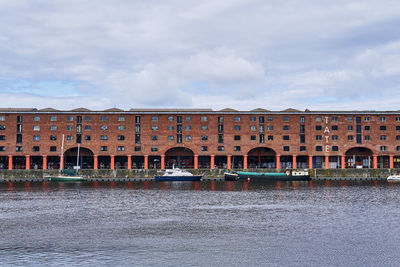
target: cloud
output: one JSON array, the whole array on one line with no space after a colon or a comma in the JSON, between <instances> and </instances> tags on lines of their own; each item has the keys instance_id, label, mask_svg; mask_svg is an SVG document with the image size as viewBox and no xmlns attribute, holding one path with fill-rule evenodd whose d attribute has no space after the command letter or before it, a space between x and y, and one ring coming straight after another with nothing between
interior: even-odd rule
<instances>
[{"instance_id":1,"label":"cloud","mask_svg":"<svg viewBox=\"0 0 400 267\"><path fill-rule=\"evenodd\" d=\"M29 106L44 107L51 103L54 107L67 109L79 106L102 109L115 105L122 108L141 107L227 107L281 109L288 107L333 109L358 106L362 109L380 107L387 103L389 108L396 108L400 69L399 39L400 19L400 4L394 1L336 1L332 2L256 0L188 1L179 0L155 1L114 1L112 5L106 0L90 1L0 1L0 96L13 106Z\"/></svg>"}]
</instances>

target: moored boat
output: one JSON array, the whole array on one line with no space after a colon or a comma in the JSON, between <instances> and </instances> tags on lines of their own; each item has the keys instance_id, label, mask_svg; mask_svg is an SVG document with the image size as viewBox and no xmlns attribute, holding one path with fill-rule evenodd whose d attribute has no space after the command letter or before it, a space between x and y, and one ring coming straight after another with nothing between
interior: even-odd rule
<instances>
[{"instance_id":1,"label":"moored boat","mask_svg":"<svg viewBox=\"0 0 400 267\"><path fill-rule=\"evenodd\" d=\"M239 175L237 173L233 173L225 172L224 175L224 180L227 181L235 181L239 180Z\"/></svg>"},{"instance_id":2,"label":"moored boat","mask_svg":"<svg viewBox=\"0 0 400 267\"><path fill-rule=\"evenodd\" d=\"M44 177L46 178L53 182L77 182L86 181L86 178L77 174L78 173L74 170L61 170L60 173L60 175L50 176Z\"/></svg>"},{"instance_id":3,"label":"moored boat","mask_svg":"<svg viewBox=\"0 0 400 267\"><path fill-rule=\"evenodd\" d=\"M310 180L310 176L308 172L309 171L303 170L305 171L298 171L294 170L292 171L287 171L283 173L271 172L263 172L265 173L257 172L248 172L240 171L236 172L239 178L239 180L252 181L250 180L265 181L305 181Z\"/></svg>"},{"instance_id":4,"label":"moored boat","mask_svg":"<svg viewBox=\"0 0 400 267\"><path fill-rule=\"evenodd\" d=\"M387 177L387 181L400 182L400 175L391 175Z\"/></svg>"},{"instance_id":5,"label":"moored boat","mask_svg":"<svg viewBox=\"0 0 400 267\"><path fill-rule=\"evenodd\" d=\"M165 171L165 173L161 176L155 176L155 180L158 181L200 181L202 177L203 176L196 176L189 172L188 171L177 168L172 168L174 169L169 169Z\"/></svg>"}]
</instances>

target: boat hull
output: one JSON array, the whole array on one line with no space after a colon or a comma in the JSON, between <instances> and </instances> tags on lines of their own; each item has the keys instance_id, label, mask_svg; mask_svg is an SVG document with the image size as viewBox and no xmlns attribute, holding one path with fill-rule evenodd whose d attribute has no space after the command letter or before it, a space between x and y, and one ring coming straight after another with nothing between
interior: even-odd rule
<instances>
[{"instance_id":1,"label":"boat hull","mask_svg":"<svg viewBox=\"0 0 400 267\"><path fill-rule=\"evenodd\" d=\"M224 176L224 180L227 181L235 181L239 180L239 175L232 173L225 173Z\"/></svg>"},{"instance_id":2,"label":"boat hull","mask_svg":"<svg viewBox=\"0 0 400 267\"><path fill-rule=\"evenodd\" d=\"M261 173L241 172L237 172L237 173L239 177L239 181L291 181L309 181L310 179L310 175L288 175L284 173Z\"/></svg>"},{"instance_id":3,"label":"boat hull","mask_svg":"<svg viewBox=\"0 0 400 267\"><path fill-rule=\"evenodd\" d=\"M50 182L79 182L86 181L86 179L82 177L78 176L69 176L71 177L65 176L55 176L53 177L48 177Z\"/></svg>"},{"instance_id":4,"label":"boat hull","mask_svg":"<svg viewBox=\"0 0 400 267\"><path fill-rule=\"evenodd\" d=\"M155 176L155 181L200 181L202 177L203 176Z\"/></svg>"}]
</instances>

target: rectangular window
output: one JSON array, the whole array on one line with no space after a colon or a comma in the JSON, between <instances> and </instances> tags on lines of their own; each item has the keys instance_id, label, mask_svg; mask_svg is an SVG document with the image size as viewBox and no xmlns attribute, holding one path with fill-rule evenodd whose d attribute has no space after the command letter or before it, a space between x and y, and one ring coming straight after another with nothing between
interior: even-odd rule
<instances>
[{"instance_id":1,"label":"rectangular window","mask_svg":"<svg viewBox=\"0 0 400 267\"><path fill-rule=\"evenodd\" d=\"M201 151L208 151L208 147L206 146L201 146Z\"/></svg>"},{"instance_id":2,"label":"rectangular window","mask_svg":"<svg viewBox=\"0 0 400 267\"><path fill-rule=\"evenodd\" d=\"M361 117L356 117L356 122L357 124L361 123Z\"/></svg>"},{"instance_id":3,"label":"rectangular window","mask_svg":"<svg viewBox=\"0 0 400 267\"><path fill-rule=\"evenodd\" d=\"M267 126L267 129L268 131L272 131L273 130L273 126L269 125L271 126Z\"/></svg>"},{"instance_id":4,"label":"rectangular window","mask_svg":"<svg viewBox=\"0 0 400 267\"><path fill-rule=\"evenodd\" d=\"M123 125L119 125L118 128L118 130L122 130L120 131L125 130L125 126Z\"/></svg>"},{"instance_id":5,"label":"rectangular window","mask_svg":"<svg viewBox=\"0 0 400 267\"><path fill-rule=\"evenodd\" d=\"M356 133L361 133L361 125L356 125Z\"/></svg>"},{"instance_id":6,"label":"rectangular window","mask_svg":"<svg viewBox=\"0 0 400 267\"><path fill-rule=\"evenodd\" d=\"M382 151L386 151L387 149L387 147L385 146L381 146L380 149Z\"/></svg>"},{"instance_id":7,"label":"rectangular window","mask_svg":"<svg viewBox=\"0 0 400 267\"><path fill-rule=\"evenodd\" d=\"M85 121L91 121L91 116L85 116Z\"/></svg>"},{"instance_id":8,"label":"rectangular window","mask_svg":"<svg viewBox=\"0 0 400 267\"><path fill-rule=\"evenodd\" d=\"M91 136L87 135L85 137L85 141L90 141L91 140Z\"/></svg>"},{"instance_id":9,"label":"rectangular window","mask_svg":"<svg viewBox=\"0 0 400 267\"><path fill-rule=\"evenodd\" d=\"M22 143L22 134L17 134L16 137L16 143Z\"/></svg>"},{"instance_id":10,"label":"rectangular window","mask_svg":"<svg viewBox=\"0 0 400 267\"><path fill-rule=\"evenodd\" d=\"M338 140L338 136L336 135L332 135L332 140L337 141Z\"/></svg>"},{"instance_id":11,"label":"rectangular window","mask_svg":"<svg viewBox=\"0 0 400 267\"><path fill-rule=\"evenodd\" d=\"M185 140L187 141L191 141L191 139L192 139L190 135L186 135L188 136L185 136Z\"/></svg>"},{"instance_id":12,"label":"rectangular window","mask_svg":"<svg viewBox=\"0 0 400 267\"><path fill-rule=\"evenodd\" d=\"M223 131L223 125L218 125L218 133L223 133L224 129Z\"/></svg>"},{"instance_id":13,"label":"rectangular window","mask_svg":"<svg viewBox=\"0 0 400 267\"><path fill-rule=\"evenodd\" d=\"M73 121L73 116L68 116L67 119L69 121Z\"/></svg>"},{"instance_id":14,"label":"rectangular window","mask_svg":"<svg viewBox=\"0 0 400 267\"><path fill-rule=\"evenodd\" d=\"M22 124L18 124L17 127L17 131L18 133L22 133ZM1 126L0 124L0 130L5 130L5 126Z\"/></svg>"},{"instance_id":15,"label":"rectangular window","mask_svg":"<svg viewBox=\"0 0 400 267\"><path fill-rule=\"evenodd\" d=\"M141 151L141 147L139 146L135 146L134 151L139 152L137 151Z\"/></svg>"},{"instance_id":16,"label":"rectangular window","mask_svg":"<svg viewBox=\"0 0 400 267\"><path fill-rule=\"evenodd\" d=\"M140 124L141 121L141 117L139 116L135 116L135 123Z\"/></svg>"},{"instance_id":17,"label":"rectangular window","mask_svg":"<svg viewBox=\"0 0 400 267\"><path fill-rule=\"evenodd\" d=\"M300 119L300 123L305 123L305 117L301 116Z\"/></svg>"},{"instance_id":18,"label":"rectangular window","mask_svg":"<svg viewBox=\"0 0 400 267\"><path fill-rule=\"evenodd\" d=\"M141 128L140 124L136 124L138 125L135 125L135 131L136 133L140 133Z\"/></svg>"},{"instance_id":19,"label":"rectangular window","mask_svg":"<svg viewBox=\"0 0 400 267\"><path fill-rule=\"evenodd\" d=\"M57 126L55 125L51 125L50 128L51 131L56 131L57 130Z\"/></svg>"},{"instance_id":20,"label":"rectangular window","mask_svg":"<svg viewBox=\"0 0 400 267\"><path fill-rule=\"evenodd\" d=\"M370 130L370 126L366 126L364 127L365 131L369 131Z\"/></svg>"},{"instance_id":21,"label":"rectangular window","mask_svg":"<svg viewBox=\"0 0 400 267\"><path fill-rule=\"evenodd\" d=\"M357 144L361 144L362 142L362 138L361 134L357 134L356 137L356 142Z\"/></svg>"},{"instance_id":22,"label":"rectangular window","mask_svg":"<svg viewBox=\"0 0 400 267\"><path fill-rule=\"evenodd\" d=\"M223 134L219 134L218 137L218 143L224 143L224 138Z\"/></svg>"},{"instance_id":23,"label":"rectangular window","mask_svg":"<svg viewBox=\"0 0 400 267\"><path fill-rule=\"evenodd\" d=\"M169 137L168 135L168 141L173 141L174 140L174 136L170 135Z\"/></svg>"},{"instance_id":24,"label":"rectangular window","mask_svg":"<svg viewBox=\"0 0 400 267\"><path fill-rule=\"evenodd\" d=\"M82 125L80 124L79 123L76 127L76 131L77 133L81 133L82 131Z\"/></svg>"},{"instance_id":25,"label":"rectangular window","mask_svg":"<svg viewBox=\"0 0 400 267\"><path fill-rule=\"evenodd\" d=\"M185 128L185 130L190 131L192 127L190 125L186 125Z\"/></svg>"},{"instance_id":26,"label":"rectangular window","mask_svg":"<svg viewBox=\"0 0 400 267\"><path fill-rule=\"evenodd\" d=\"M265 121L264 116L260 116L259 119L259 123L264 123Z\"/></svg>"},{"instance_id":27,"label":"rectangular window","mask_svg":"<svg viewBox=\"0 0 400 267\"><path fill-rule=\"evenodd\" d=\"M184 119L189 122L190 120L191 122L191 117L189 116L188 116Z\"/></svg>"},{"instance_id":28,"label":"rectangular window","mask_svg":"<svg viewBox=\"0 0 400 267\"><path fill-rule=\"evenodd\" d=\"M123 116L119 116L118 119L118 121L125 121L125 117Z\"/></svg>"},{"instance_id":29,"label":"rectangular window","mask_svg":"<svg viewBox=\"0 0 400 267\"><path fill-rule=\"evenodd\" d=\"M154 122L158 122L158 116L152 116L152 119L150 119Z\"/></svg>"},{"instance_id":30,"label":"rectangular window","mask_svg":"<svg viewBox=\"0 0 400 267\"><path fill-rule=\"evenodd\" d=\"M264 133L265 130L263 129L265 129L264 126L265 125L259 125L259 131L260 133Z\"/></svg>"},{"instance_id":31,"label":"rectangular window","mask_svg":"<svg viewBox=\"0 0 400 267\"><path fill-rule=\"evenodd\" d=\"M241 147L239 146L234 146L234 151L240 151L241 149Z\"/></svg>"},{"instance_id":32,"label":"rectangular window","mask_svg":"<svg viewBox=\"0 0 400 267\"><path fill-rule=\"evenodd\" d=\"M108 130L108 126L107 125L103 125L102 127L101 125L101 130L105 131Z\"/></svg>"},{"instance_id":33,"label":"rectangular window","mask_svg":"<svg viewBox=\"0 0 400 267\"><path fill-rule=\"evenodd\" d=\"M371 121L370 120L370 117L364 117L364 121L367 122Z\"/></svg>"},{"instance_id":34,"label":"rectangular window","mask_svg":"<svg viewBox=\"0 0 400 267\"><path fill-rule=\"evenodd\" d=\"M300 146L300 150L299 148L300 152L302 152L306 151L306 146Z\"/></svg>"},{"instance_id":35,"label":"rectangular window","mask_svg":"<svg viewBox=\"0 0 400 267\"><path fill-rule=\"evenodd\" d=\"M396 138L397 141L400 141L400 135L397 135ZM0 140L1 140L1 139L0 138Z\"/></svg>"},{"instance_id":36,"label":"rectangular window","mask_svg":"<svg viewBox=\"0 0 400 267\"><path fill-rule=\"evenodd\" d=\"M125 139L124 135L119 135L118 137L118 141L124 141Z\"/></svg>"},{"instance_id":37,"label":"rectangular window","mask_svg":"<svg viewBox=\"0 0 400 267\"><path fill-rule=\"evenodd\" d=\"M57 140L57 136L55 135L50 135L50 141L56 141Z\"/></svg>"},{"instance_id":38,"label":"rectangular window","mask_svg":"<svg viewBox=\"0 0 400 267\"><path fill-rule=\"evenodd\" d=\"M256 140L256 136L255 135L251 135L250 138L251 141L255 141Z\"/></svg>"},{"instance_id":39,"label":"rectangular window","mask_svg":"<svg viewBox=\"0 0 400 267\"><path fill-rule=\"evenodd\" d=\"M182 123L182 116L177 116L177 123Z\"/></svg>"},{"instance_id":40,"label":"rectangular window","mask_svg":"<svg viewBox=\"0 0 400 267\"><path fill-rule=\"evenodd\" d=\"M182 133L182 125L177 125L177 133Z\"/></svg>"},{"instance_id":41,"label":"rectangular window","mask_svg":"<svg viewBox=\"0 0 400 267\"><path fill-rule=\"evenodd\" d=\"M354 121L353 120L353 117L347 117L347 121L350 122Z\"/></svg>"},{"instance_id":42,"label":"rectangular window","mask_svg":"<svg viewBox=\"0 0 400 267\"><path fill-rule=\"evenodd\" d=\"M322 118L320 117L316 117L315 120L317 122L321 122L322 120Z\"/></svg>"},{"instance_id":43,"label":"rectangular window","mask_svg":"<svg viewBox=\"0 0 400 267\"><path fill-rule=\"evenodd\" d=\"M202 123L203 122L207 121L207 117L206 116L202 116L201 119Z\"/></svg>"},{"instance_id":44,"label":"rectangular window","mask_svg":"<svg viewBox=\"0 0 400 267\"><path fill-rule=\"evenodd\" d=\"M370 136L368 135L366 135L365 138L365 140L370 140Z\"/></svg>"},{"instance_id":45,"label":"rectangular window","mask_svg":"<svg viewBox=\"0 0 400 267\"><path fill-rule=\"evenodd\" d=\"M300 133L305 133L305 125L300 125Z\"/></svg>"},{"instance_id":46,"label":"rectangular window","mask_svg":"<svg viewBox=\"0 0 400 267\"><path fill-rule=\"evenodd\" d=\"M72 125L68 125L67 128L68 131L72 131L73 130L73 126Z\"/></svg>"},{"instance_id":47,"label":"rectangular window","mask_svg":"<svg viewBox=\"0 0 400 267\"><path fill-rule=\"evenodd\" d=\"M177 134L177 143L182 143L182 135L181 134Z\"/></svg>"},{"instance_id":48,"label":"rectangular window","mask_svg":"<svg viewBox=\"0 0 400 267\"><path fill-rule=\"evenodd\" d=\"M77 116L76 119L77 119L77 123L82 123L82 116Z\"/></svg>"},{"instance_id":49,"label":"rectangular window","mask_svg":"<svg viewBox=\"0 0 400 267\"><path fill-rule=\"evenodd\" d=\"M158 126L154 125L150 128L154 131L157 131L159 129Z\"/></svg>"},{"instance_id":50,"label":"rectangular window","mask_svg":"<svg viewBox=\"0 0 400 267\"><path fill-rule=\"evenodd\" d=\"M288 141L286 140L290 140L290 139L289 135L283 135L283 140Z\"/></svg>"},{"instance_id":51,"label":"rectangular window","mask_svg":"<svg viewBox=\"0 0 400 267\"><path fill-rule=\"evenodd\" d=\"M332 146L332 151L336 151L334 152L338 151L338 146Z\"/></svg>"},{"instance_id":52,"label":"rectangular window","mask_svg":"<svg viewBox=\"0 0 400 267\"><path fill-rule=\"evenodd\" d=\"M57 151L57 147L55 146L50 146L50 152L56 152Z\"/></svg>"},{"instance_id":53,"label":"rectangular window","mask_svg":"<svg viewBox=\"0 0 400 267\"><path fill-rule=\"evenodd\" d=\"M351 125L348 126L348 131L352 131L353 130L353 126Z\"/></svg>"},{"instance_id":54,"label":"rectangular window","mask_svg":"<svg viewBox=\"0 0 400 267\"><path fill-rule=\"evenodd\" d=\"M152 147L151 148L152 153L153 152L157 152L158 151L158 147L154 146Z\"/></svg>"},{"instance_id":55,"label":"rectangular window","mask_svg":"<svg viewBox=\"0 0 400 267\"><path fill-rule=\"evenodd\" d=\"M141 143L141 139L140 134L135 134L135 144L140 144Z\"/></svg>"},{"instance_id":56,"label":"rectangular window","mask_svg":"<svg viewBox=\"0 0 400 267\"><path fill-rule=\"evenodd\" d=\"M107 146L101 146L101 149L99 149L103 152L107 151L108 150Z\"/></svg>"},{"instance_id":57,"label":"rectangular window","mask_svg":"<svg viewBox=\"0 0 400 267\"><path fill-rule=\"evenodd\" d=\"M101 116L101 121L108 121L108 117L106 116Z\"/></svg>"},{"instance_id":58,"label":"rectangular window","mask_svg":"<svg viewBox=\"0 0 400 267\"><path fill-rule=\"evenodd\" d=\"M290 121L289 117L283 117L283 121L286 122Z\"/></svg>"},{"instance_id":59,"label":"rectangular window","mask_svg":"<svg viewBox=\"0 0 400 267\"><path fill-rule=\"evenodd\" d=\"M17 116L17 123L22 123L22 118L24 117L20 116Z\"/></svg>"},{"instance_id":60,"label":"rectangular window","mask_svg":"<svg viewBox=\"0 0 400 267\"><path fill-rule=\"evenodd\" d=\"M6 140L5 135L0 135L0 141L5 141Z\"/></svg>"},{"instance_id":61,"label":"rectangular window","mask_svg":"<svg viewBox=\"0 0 400 267\"><path fill-rule=\"evenodd\" d=\"M240 121L240 117L236 116L235 115L234 120L235 122L239 122Z\"/></svg>"},{"instance_id":62,"label":"rectangular window","mask_svg":"<svg viewBox=\"0 0 400 267\"><path fill-rule=\"evenodd\" d=\"M106 135L101 135L101 138L99 139L104 140L108 140L108 136Z\"/></svg>"},{"instance_id":63,"label":"rectangular window","mask_svg":"<svg viewBox=\"0 0 400 267\"><path fill-rule=\"evenodd\" d=\"M290 147L288 146L284 146L283 149L283 151L290 151Z\"/></svg>"},{"instance_id":64,"label":"rectangular window","mask_svg":"<svg viewBox=\"0 0 400 267\"><path fill-rule=\"evenodd\" d=\"M387 136L385 135L381 135L380 138L381 141L386 141L387 140Z\"/></svg>"},{"instance_id":65,"label":"rectangular window","mask_svg":"<svg viewBox=\"0 0 400 267\"><path fill-rule=\"evenodd\" d=\"M5 150L5 146L0 146L0 152L4 152Z\"/></svg>"},{"instance_id":66,"label":"rectangular window","mask_svg":"<svg viewBox=\"0 0 400 267\"><path fill-rule=\"evenodd\" d=\"M283 130L289 130L291 128L287 125L285 125L284 127L283 125Z\"/></svg>"},{"instance_id":67,"label":"rectangular window","mask_svg":"<svg viewBox=\"0 0 400 267\"><path fill-rule=\"evenodd\" d=\"M218 149L216 150L220 151L224 151L224 146L218 146Z\"/></svg>"},{"instance_id":68,"label":"rectangular window","mask_svg":"<svg viewBox=\"0 0 400 267\"><path fill-rule=\"evenodd\" d=\"M400 122L400 117L396 117L396 122Z\"/></svg>"},{"instance_id":69,"label":"rectangular window","mask_svg":"<svg viewBox=\"0 0 400 267\"><path fill-rule=\"evenodd\" d=\"M73 136L69 135L67 137L67 141L72 141L73 140Z\"/></svg>"},{"instance_id":70,"label":"rectangular window","mask_svg":"<svg viewBox=\"0 0 400 267\"><path fill-rule=\"evenodd\" d=\"M272 141L273 139L273 135L268 135L268 141Z\"/></svg>"},{"instance_id":71,"label":"rectangular window","mask_svg":"<svg viewBox=\"0 0 400 267\"><path fill-rule=\"evenodd\" d=\"M33 137L33 141L40 141L40 139L39 135L34 135Z\"/></svg>"},{"instance_id":72,"label":"rectangular window","mask_svg":"<svg viewBox=\"0 0 400 267\"><path fill-rule=\"evenodd\" d=\"M86 131L90 131L91 130L91 126L89 125L85 125L85 129Z\"/></svg>"},{"instance_id":73,"label":"rectangular window","mask_svg":"<svg viewBox=\"0 0 400 267\"><path fill-rule=\"evenodd\" d=\"M171 131L175 130L174 129L174 126L168 126L168 130Z\"/></svg>"},{"instance_id":74,"label":"rectangular window","mask_svg":"<svg viewBox=\"0 0 400 267\"><path fill-rule=\"evenodd\" d=\"M261 143L265 143L265 139L264 134L260 134L259 137L259 142Z\"/></svg>"},{"instance_id":75,"label":"rectangular window","mask_svg":"<svg viewBox=\"0 0 400 267\"><path fill-rule=\"evenodd\" d=\"M218 123L222 124L224 121L224 117L220 116L219 118L218 116Z\"/></svg>"},{"instance_id":76,"label":"rectangular window","mask_svg":"<svg viewBox=\"0 0 400 267\"><path fill-rule=\"evenodd\" d=\"M153 135L151 138L152 141L157 141L158 140L158 136L157 135Z\"/></svg>"},{"instance_id":77,"label":"rectangular window","mask_svg":"<svg viewBox=\"0 0 400 267\"><path fill-rule=\"evenodd\" d=\"M125 147L123 146L118 146L118 151L125 151Z\"/></svg>"},{"instance_id":78,"label":"rectangular window","mask_svg":"<svg viewBox=\"0 0 400 267\"><path fill-rule=\"evenodd\" d=\"M241 137L240 139L240 135L235 135L234 138L235 141L240 141Z\"/></svg>"},{"instance_id":79,"label":"rectangular window","mask_svg":"<svg viewBox=\"0 0 400 267\"><path fill-rule=\"evenodd\" d=\"M316 151L322 151L322 146L316 146Z\"/></svg>"},{"instance_id":80,"label":"rectangular window","mask_svg":"<svg viewBox=\"0 0 400 267\"><path fill-rule=\"evenodd\" d=\"M305 136L306 135L302 134L300 136L300 143L304 144L305 142Z\"/></svg>"},{"instance_id":81,"label":"rectangular window","mask_svg":"<svg viewBox=\"0 0 400 267\"><path fill-rule=\"evenodd\" d=\"M22 152L23 151L23 147L21 146L16 146L16 152Z\"/></svg>"},{"instance_id":82,"label":"rectangular window","mask_svg":"<svg viewBox=\"0 0 400 267\"><path fill-rule=\"evenodd\" d=\"M234 130L236 131L240 131L240 125L234 125Z\"/></svg>"},{"instance_id":83,"label":"rectangular window","mask_svg":"<svg viewBox=\"0 0 400 267\"><path fill-rule=\"evenodd\" d=\"M57 121L57 116L50 116L50 121Z\"/></svg>"},{"instance_id":84,"label":"rectangular window","mask_svg":"<svg viewBox=\"0 0 400 267\"><path fill-rule=\"evenodd\" d=\"M387 130L386 129L386 126L380 126L380 130L383 131Z\"/></svg>"},{"instance_id":85,"label":"rectangular window","mask_svg":"<svg viewBox=\"0 0 400 267\"><path fill-rule=\"evenodd\" d=\"M208 136L204 135L202 136L201 137L202 142L203 141L207 141L208 140Z\"/></svg>"},{"instance_id":86,"label":"rectangular window","mask_svg":"<svg viewBox=\"0 0 400 267\"><path fill-rule=\"evenodd\" d=\"M317 125L316 127L315 125L315 130L319 131L322 130L322 126L321 125Z\"/></svg>"},{"instance_id":87,"label":"rectangular window","mask_svg":"<svg viewBox=\"0 0 400 267\"><path fill-rule=\"evenodd\" d=\"M250 128L251 131L256 131L257 130L255 125L251 125Z\"/></svg>"},{"instance_id":88,"label":"rectangular window","mask_svg":"<svg viewBox=\"0 0 400 267\"><path fill-rule=\"evenodd\" d=\"M349 135L348 138L349 141L352 141L353 140L353 136L351 135Z\"/></svg>"},{"instance_id":89,"label":"rectangular window","mask_svg":"<svg viewBox=\"0 0 400 267\"><path fill-rule=\"evenodd\" d=\"M322 135L317 135L316 138L316 140L322 140Z\"/></svg>"},{"instance_id":90,"label":"rectangular window","mask_svg":"<svg viewBox=\"0 0 400 267\"><path fill-rule=\"evenodd\" d=\"M39 125L35 125L33 128L34 131L40 131L40 126Z\"/></svg>"},{"instance_id":91,"label":"rectangular window","mask_svg":"<svg viewBox=\"0 0 400 267\"><path fill-rule=\"evenodd\" d=\"M386 122L386 117L382 117L384 116L380 117L380 121L382 122Z\"/></svg>"},{"instance_id":92,"label":"rectangular window","mask_svg":"<svg viewBox=\"0 0 400 267\"><path fill-rule=\"evenodd\" d=\"M273 117L268 117L268 121L270 122L273 121Z\"/></svg>"},{"instance_id":93,"label":"rectangular window","mask_svg":"<svg viewBox=\"0 0 400 267\"><path fill-rule=\"evenodd\" d=\"M6 126L4 125L0 125L0 130L5 130L6 128ZM21 130L22 128L22 126L23 125L19 125L17 126L21 126ZM21 131L23 130L19 131L16 132L23 132Z\"/></svg>"},{"instance_id":94,"label":"rectangular window","mask_svg":"<svg viewBox=\"0 0 400 267\"><path fill-rule=\"evenodd\" d=\"M396 146L396 151L400 151L400 146ZM4 150L3 149L3 151L4 151Z\"/></svg>"},{"instance_id":95,"label":"rectangular window","mask_svg":"<svg viewBox=\"0 0 400 267\"><path fill-rule=\"evenodd\" d=\"M0 116L0 121L5 121L5 116Z\"/></svg>"},{"instance_id":96,"label":"rectangular window","mask_svg":"<svg viewBox=\"0 0 400 267\"><path fill-rule=\"evenodd\" d=\"M396 131L400 131L400 126L396 126Z\"/></svg>"},{"instance_id":97,"label":"rectangular window","mask_svg":"<svg viewBox=\"0 0 400 267\"><path fill-rule=\"evenodd\" d=\"M174 117L173 116L169 116L168 119L168 121L172 121L170 122L174 121Z\"/></svg>"},{"instance_id":98,"label":"rectangular window","mask_svg":"<svg viewBox=\"0 0 400 267\"><path fill-rule=\"evenodd\" d=\"M208 126L206 125L202 125L201 128L201 130L208 130Z\"/></svg>"},{"instance_id":99,"label":"rectangular window","mask_svg":"<svg viewBox=\"0 0 400 267\"><path fill-rule=\"evenodd\" d=\"M39 146L33 146L33 152L39 152L40 150Z\"/></svg>"},{"instance_id":100,"label":"rectangular window","mask_svg":"<svg viewBox=\"0 0 400 267\"><path fill-rule=\"evenodd\" d=\"M338 121L338 117L336 116L334 116L330 119L334 122L337 122Z\"/></svg>"},{"instance_id":101,"label":"rectangular window","mask_svg":"<svg viewBox=\"0 0 400 267\"><path fill-rule=\"evenodd\" d=\"M337 131L338 129L338 125L332 125L332 129L333 131Z\"/></svg>"},{"instance_id":102,"label":"rectangular window","mask_svg":"<svg viewBox=\"0 0 400 267\"><path fill-rule=\"evenodd\" d=\"M36 121L40 121L40 117L38 116L34 116L33 120Z\"/></svg>"}]
</instances>

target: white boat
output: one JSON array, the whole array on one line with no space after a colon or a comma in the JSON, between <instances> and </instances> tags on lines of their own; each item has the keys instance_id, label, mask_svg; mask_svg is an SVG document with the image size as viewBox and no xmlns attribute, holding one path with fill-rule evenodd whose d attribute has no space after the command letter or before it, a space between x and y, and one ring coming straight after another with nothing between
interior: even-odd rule
<instances>
[{"instance_id":1,"label":"white boat","mask_svg":"<svg viewBox=\"0 0 400 267\"><path fill-rule=\"evenodd\" d=\"M400 175L390 175L387 179L387 181L399 181L400 183Z\"/></svg>"},{"instance_id":2,"label":"white boat","mask_svg":"<svg viewBox=\"0 0 400 267\"><path fill-rule=\"evenodd\" d=\"M158 181L201 181L199 180L203 177L201 176L196 176L189 172L188 171L173 167L173 169L167 169L163 175L161 176L155 176L155 180Z\"/></svg>"}]
</instances>

